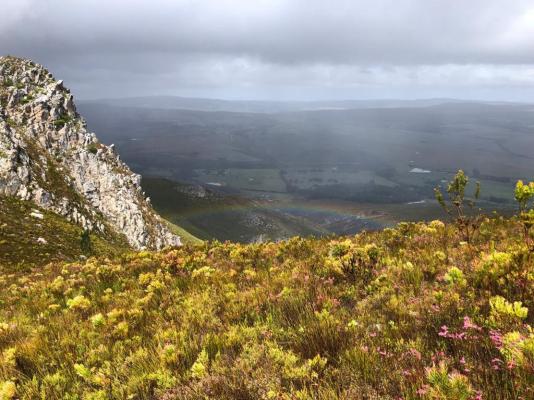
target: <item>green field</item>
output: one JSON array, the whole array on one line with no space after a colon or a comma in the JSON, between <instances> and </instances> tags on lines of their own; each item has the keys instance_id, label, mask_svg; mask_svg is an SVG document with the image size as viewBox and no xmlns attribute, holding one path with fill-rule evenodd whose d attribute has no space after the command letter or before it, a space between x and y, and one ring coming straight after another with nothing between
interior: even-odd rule
<instances>
[{"instance_id":1,"label":"green field","mask_svg":"<svg viewBox=\"0 0 534 400\"><path fill-rule=\"evenodd\" d=\"M286 192L286 186L280 175L279 169L245 169L229 168L231 169L215 170L202 169L194 171L199 182L214 186L225 186L236 189L253 191L282 192Z\"/></svg>"}]
</instances>

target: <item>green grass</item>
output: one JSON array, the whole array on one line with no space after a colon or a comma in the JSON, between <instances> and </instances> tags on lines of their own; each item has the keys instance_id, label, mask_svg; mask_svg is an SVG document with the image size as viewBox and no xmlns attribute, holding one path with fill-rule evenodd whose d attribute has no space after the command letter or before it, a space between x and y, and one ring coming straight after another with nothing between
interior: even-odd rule
<instances>
[{"instance_id":1,"label":"green grass","mask_svg":"<svg viewBox=\"0 0 534 400\"><path fill-rule=\"evenodd\" d=\"M183 244L195 245L199 245L204 243L204 241L198 238L183 228L172 223L168 221L165 221L173 233L179 236Z\"/></svg>"},{"instance_id":2,"label":"green grass","mask_svg":"<svg viewBox=\"0 0 534 400\"><path fill-rule=\"evenodd\" d=\"M373 181L378 185L389 187L396 187L397 183L379 176L375 172L368 170L348 171L330 167L322 167L320 168L298 168L286 169L286 179L295 187L299 189L308 189L316 186L336 184L359 185L367 184Z\"/></svg>"},{"instance_id":3,"label":"green grass","mask_svg":"<svg viewBox=\"0 0 534 400\"><path fill-rule=\"evenodd\" d=\"M164 179L145 177L142 182L143 188L150 197L156 211L169 221L185 230L194 236L202 240L216 239L221 240L230 240L242 242L250 242L261 235L272 240L297 235L308 235L321 233L318 229L310 222L281 213L257 202L245 198L219 193L209 189L204 190L194 186L181 184ZM249 222L259 221L258 225ZM199 190L204 192L200 194L195 192Z\"/></svg>"},{"instance_id":4,"label":"green grass","mask_svg":"<svg viewBox=\"0 0 534 400\"><path fill-rule=\"evenodd\" d=\"M65 260L75 260L84 254L80 245L81 235L83 231L78 225L69 222L63 217L52 212L41 209L31 202L22 201L11 197L0 196L0 266L12 268L27 267L45 264L52 261ZM112 255L127 251L129 247L124 238L111 234L107 236L91 234L91 239L94 255ZM36 210L44 216L42 220L31 216L32 210ZM43 238L47 244L38 244L38 238Z\"/></svg>"}]
</instances>

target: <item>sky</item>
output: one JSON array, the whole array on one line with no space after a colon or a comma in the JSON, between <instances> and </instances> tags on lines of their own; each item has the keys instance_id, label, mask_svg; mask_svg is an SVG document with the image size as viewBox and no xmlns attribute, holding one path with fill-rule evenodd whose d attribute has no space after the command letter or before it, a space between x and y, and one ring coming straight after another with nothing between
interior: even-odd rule
<instances>
[{"instance_id":1,"label":"sky","mask_svg":"<svg viewBox=\"0 0 534 400\"><path fill-rule=\"evenodd\" d=\"M184 0L1 0L0 55L8 54L30 58L45 66L68 86L79 99L160 95L238 99L290 100L367 99L387 98L404 99L445 97L454 98L534 102L534 0Z\"/></svg>"}]
</instances>

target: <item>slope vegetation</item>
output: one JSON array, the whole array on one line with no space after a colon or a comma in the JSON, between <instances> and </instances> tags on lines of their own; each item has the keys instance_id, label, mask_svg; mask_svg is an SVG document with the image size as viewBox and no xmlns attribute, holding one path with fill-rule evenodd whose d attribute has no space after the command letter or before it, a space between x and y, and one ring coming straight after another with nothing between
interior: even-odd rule
<instances>
[{"instance_id":1,"label":"slope vegetation","mask_svg":"<svg viewBox=\"0 0 534 400\"><path fill-rule=\"evenodd\" d=\"M0 390L4 399L322 399L534 399L534 256L522 239L520 222L497 217L483 220L467 245L455 226L436 221L429 223L403 223L392 229L343 238L303 239L297 237L284 242L243 245L214 243L159 252L143 252L66 264L56 262L30 271L1 274L0 283Z\"/></svg>"},{"instance_id":2,"label":"slope vegetation","mask_svg":"<svg viewBox=\"0 0 534 400\"><path fill-rule=\"evenodd\" d=\"M78 260L80 256L99 255L117 255L131 249L125 238L121 235L110 232L106 235L95 232L89 234L76 224L53 212L37 207L33 202L20 200L14 197L6 197L0 196L0 264L3 268L24 269L33 266L39 266L53 261ZM84 245L82 238L85 232L87 236ZM0 267L0 272L6 271Z\"/></svg>"}]
</instances>

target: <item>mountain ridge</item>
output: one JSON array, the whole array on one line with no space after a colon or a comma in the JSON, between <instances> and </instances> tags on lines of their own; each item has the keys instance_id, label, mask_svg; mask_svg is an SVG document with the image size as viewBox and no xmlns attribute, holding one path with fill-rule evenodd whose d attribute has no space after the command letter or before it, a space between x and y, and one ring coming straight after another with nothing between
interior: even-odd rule
<instances>
[{"instance_id":1,"label":"mountain ridge","mask_svg":"<svg viewBox=\"0 0 534 400\"><path fill-rule=\"evenodd\" d=\"M85 105L104 104L115 106L135 107L147 109L185 110L212 112L237 112L257 114L273 114L290 112L327 110L347 110L397 108L416 108L438 106L448 104L482 104L486 105L501 104L508 104L512 105L519 104L529 105L529 103L502 101L489 101L447 98L399 99L340 100L312 100L306 101L290 100L286 101L264 100L233 100L213 98L153 95L155 96L138 96L118 98L84 99L78 103Z\"/></svg>"}]
</instances>

